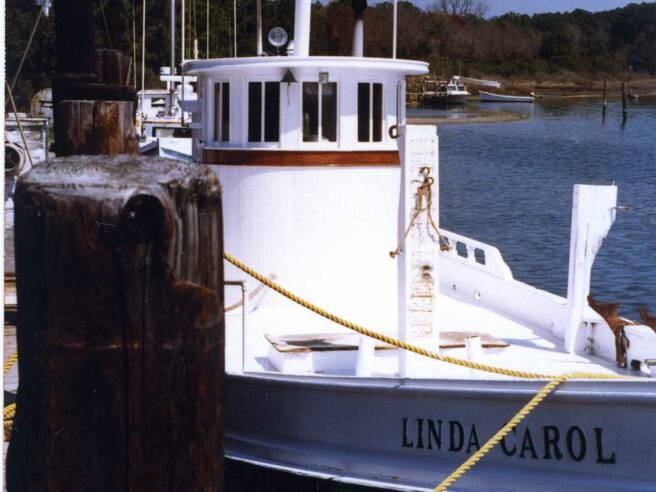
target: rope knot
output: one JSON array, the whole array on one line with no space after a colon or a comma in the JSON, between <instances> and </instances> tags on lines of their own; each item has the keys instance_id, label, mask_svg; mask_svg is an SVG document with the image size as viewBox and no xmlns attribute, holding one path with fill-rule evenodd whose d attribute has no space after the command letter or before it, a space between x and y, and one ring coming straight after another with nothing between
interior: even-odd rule
<instances>
[{"instance_id":1,"label":"rope knot","mask_svg":"<svg viewBox=\"0 0 656 492\"><path fill-rule=\"evenodd\" d=\"M440 247L440 251L450 251L451 247L448 241L440 232L434 221L432 214L432 187L436 180L431 176L429 167L422 167L418 173L423 176L423 180L417 189L417 195L415 209L411 220L396 249L389 253L392 259L396 258L400 253L405 243L410 231L415 224L421 212L426 211L429 223L433 231L437 234ZM426 205L424 208L424 196L426 200Z\"/></svg>"}]
</instances>

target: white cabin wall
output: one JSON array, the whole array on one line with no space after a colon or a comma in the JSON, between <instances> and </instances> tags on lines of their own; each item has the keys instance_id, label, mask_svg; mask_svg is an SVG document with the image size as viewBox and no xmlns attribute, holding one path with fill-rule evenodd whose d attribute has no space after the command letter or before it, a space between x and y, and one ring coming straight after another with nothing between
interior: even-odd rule
<instances>
[{"instance_id":1,"label":"white cabin wall","mask_svg":"<svg viewBox=\"0 0 656 492\"><path fill-rule=\"evenodd\" d=\"M266 275L275 274L282 285L339 315L382 331L396 334L398 305L397 262L389 257L389 251L396 246L400 177L400 167L292 167L212 166L221 182L224 214L224 249ZM296 310L304 309L277 295L268 295L259 309ZM226 280L249 279L246 274L226 263ZM303 326L289 326L290 333L302 333ZM231 298L228 303L238 300Z\"/></svg>"}]
</instances>

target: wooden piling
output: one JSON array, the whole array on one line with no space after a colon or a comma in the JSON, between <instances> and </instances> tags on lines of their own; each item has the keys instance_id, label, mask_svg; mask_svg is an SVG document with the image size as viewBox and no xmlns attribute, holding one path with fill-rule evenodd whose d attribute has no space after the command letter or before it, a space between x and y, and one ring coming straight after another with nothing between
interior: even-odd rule
<instances>
[{"instance_id":1,"label":"wooden piling","mask_svg":"<svg viewBox=\"0 0 656 492\"><path fill-rule=\"evenodd\" d=\"M57 3L56 30L57 64L56 73L52 78L53 90L53 109L55 132L55 151L59 157L77 154L91 154L136 153L138 149L137 136L134 126L134 117L137 102L136 91L132 84L131 59L116 50L95 50L94 38L95 34L93 23L89 23L92 7L87 0L62 0ZM109 4L117 4L115 0Z\"/></svg>"},{"instance_id":2,"label":"wooden piling","mask_svg":"<svg viewBox=\"0 0 656 492\"><path fill-rule=\"evenodd\" d=\"M608 80L604 79L603 84L603 89L602 110L602 119L605 119L606 114L607 110L607 81Z\"/></svg>"},{"instance_id":3,"label":"wooden piling","mask_svg":"<svg viewBox=\"0 0 656 492\"><path fill-rule=\"evenodd\" d=\"M224 365L222 222L219 184L209 169L172 161L132 156L61 158L37 167L18 182L15 197L15 216L18 317L19 385L17 407L7 461L6 479L9 491L160 490L223 491L223 413L222 400Z\"/></svg>"},{"instance_id":4,"label":"wooden piling","mask_svg":"<svg viewBox=\"0 0 656 492\"><path fill-rule=\"evenodd\" d=\"M72 100L64 100L58 104L61 120L66 124L56 127L56 137L58 141L58 155L65 156L87 154L133 154L138 152L137 137L134 130L133 115L133 104L129 102L116 101Z\"/></svg>"},{"instance_id":5,"label":"wooden piling","mask_svg":"<svg viewBox=\"0 0 656 492\"><path fill-rule=\"evenodd\" d=\"M622 108L623 116L623 120L626 120L628 115L628 103L625 82L622 82L621 87Z\"/></svg>"}]
</instances>

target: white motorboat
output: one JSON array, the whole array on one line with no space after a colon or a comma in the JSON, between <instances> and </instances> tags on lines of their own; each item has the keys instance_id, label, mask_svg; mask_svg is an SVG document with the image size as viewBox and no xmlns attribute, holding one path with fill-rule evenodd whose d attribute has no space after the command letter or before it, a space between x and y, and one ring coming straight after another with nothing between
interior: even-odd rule
<instances>
[{"instance_id":1,"label":"white motorboat","mask_svg":"<svg viewBox=\"0 0 656 492\"><path fill-rule=\"evenodd\" d=\"M479 91L479 97L481 102L502 102L525 103L532 103L536 100L534 96L524 96L508 95L496 94L484 91Z\"/></svg>"},{"instance_id":2,"label":"white motorboat","mask_svg":"<svg viewBox=\"0 0 656 492\"><path fill-rule=\"evenodd\" d=\"M171 35L170 60L170 67L160 67L160 81L166 82L166 88L150 89L145 89L145 37L142 38L142 70L141 79L142 89L137 93L138 99L138 111L136 122L140 137L139 146L140 152L146 154L157 152L160 156L180 160L191 160L191 153L186 151L191 148L190 131L191 113L197 110L197 96L191 84L196 82L195 77L191 77L177 74L176 66L175 29L176 2L172 0L170 4L170 31ZM184 51L185 20L183 6L182 33L182 62L185 58ZM145 27L145 10L143 22Z\"/></svg>"},{"instance_id":3,"label":"white motorboat","mask_svg":"<svg viewBox=\"0 0 656 492\"><path fill-rule=\"evenodd\" d=\"M424 91L422 101L425 105L434 106L439 106L462 105L466 103L467 99L470 95L464 82L460 76L455 75L447 82L438 83L433 89Z\"/></svg>"},{"instance_id":4,"label":"white motorboat","mask_svg":"<svg viewBox=\"0 0 656 492\"><path fill-rule=\"evenodd\" d=\"M356 20L354 57L309 56L311 0L296 0L293 56L245 57L188 61L182 71L198 78L199 103L192 114L193 160L213 166L222 185L225 250L263 274L255 280L237 261L226 262L226 321L225 452L227 457L260 466L332 480L405 490L430 490L459 464L480 451L486 441L555 376L575 372L580 377L564 382L521 422L507 428L498 445L450 490L573 491L586 487L599 491L656 490L656 470L652 467L656 429L652 422L656 409L656 333L647 327L615 319L613 329L587 302L593 260L616 217L616 186L577 185L574 191L567 298L563 298L515 280L499 249L451 231L438 231L439 178L438 139L435 127L405 125L405 76L427 74L426 62L362 57L362 19ZM354 332L271 290L273 276L290 291L357 324ZM430 352L431 358L393 346L385 335ZM361 324L381 334L378 343L356 331Z\"/></svg>"}]
</instances>

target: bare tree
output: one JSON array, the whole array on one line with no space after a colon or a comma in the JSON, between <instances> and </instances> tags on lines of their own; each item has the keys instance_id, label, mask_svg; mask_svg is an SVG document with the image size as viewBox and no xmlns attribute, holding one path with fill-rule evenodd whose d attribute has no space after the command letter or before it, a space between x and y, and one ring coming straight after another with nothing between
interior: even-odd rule
<instances>
[{"instance_id":1,"label":"bare tree","mask_svg":"<svg viewBox=\"0 0 656 492\"><path fill-rule=\"evenodd\" d=\"M484 0L436 0L434 8L437 11L452 16L464 16L471 15L482 18L486 14L488 7Z\"/></svg>"}]
</instances>

